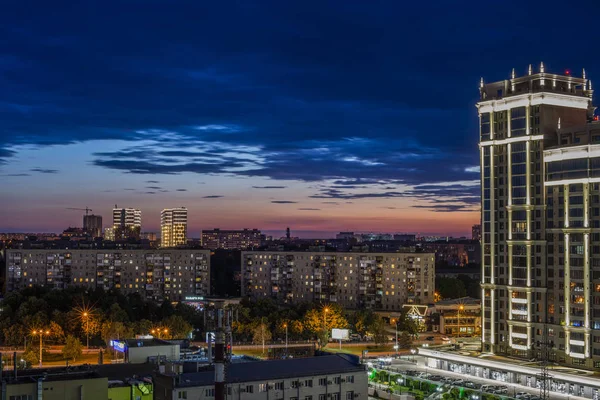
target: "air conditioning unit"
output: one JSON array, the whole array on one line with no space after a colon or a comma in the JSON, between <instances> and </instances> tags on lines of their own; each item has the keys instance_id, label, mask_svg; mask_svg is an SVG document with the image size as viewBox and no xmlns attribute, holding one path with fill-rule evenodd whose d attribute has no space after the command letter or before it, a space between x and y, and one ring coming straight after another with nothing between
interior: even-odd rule
<instances>
[{"instance_id":1,"label":"air conditioning unit","mask_svg":"<svg viewBox=\"0 0 600 400\"><path fill-rule=\"evenodd\" d=\"M327 384L332 384L332 381L327 381Z\"/></svg>"},{"instance_id":2,"label":"air conditioning unit","mask_svg":"<svg viewBox=\"0 0 600 400\"><path fill-rule=\"evenodd\" d=\"M354 396L354 398L356 398L360 396L359 393L355 393Z\"/></svg>"},{"instance_id":3,"label":"air conditioning unit","mask_svg":"<svg viewBox=\"0 0 600 400\"><path fill-rule=\"evenodd\" d=\"M344 383L347 381L345 379L340 379L342 380L339 382Z\"/></svg>"}]
</instances>

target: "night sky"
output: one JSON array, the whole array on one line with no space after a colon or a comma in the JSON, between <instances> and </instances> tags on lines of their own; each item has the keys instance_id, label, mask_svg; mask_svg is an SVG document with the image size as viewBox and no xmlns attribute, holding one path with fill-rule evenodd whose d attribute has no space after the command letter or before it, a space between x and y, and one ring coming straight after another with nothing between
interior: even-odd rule
<instances>
[{"instance_id":1,"label":"night sky","mask_svg":"<svg viewBox=\"0 0 600 400\"><path fill-rule=\"evenodd\" d=\"M542 60L547 71L561 73L568 68L577 77L585 67L589 78L600 86L600 58L597 2L469 1L262 1L120 1L92 2L5 1L0 14L0 231L56 231L81 224L81 213L64 208L89 206L109 224L112 205L141 208L144 231L158 230L160 209L181 206L189 207L190 236L197 236L202 228L258 228L267 231L283 231L287 225L299 236L327 236L339 230L408 232L467 236L479 217L478 127L475 105L481 75L487 82L509 78L512 67L521 76L532 63L536 72Z\"/></svg>"}]
</instances>

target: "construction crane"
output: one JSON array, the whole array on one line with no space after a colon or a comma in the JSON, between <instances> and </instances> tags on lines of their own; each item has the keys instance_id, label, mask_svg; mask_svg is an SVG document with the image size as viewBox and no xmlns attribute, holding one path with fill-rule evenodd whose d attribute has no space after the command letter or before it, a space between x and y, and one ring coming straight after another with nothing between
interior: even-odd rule
<instances>
[{"instance_id":1,"label":"construction crane","mask_svg":"<svg viewBox=\"0 0 600 400\"><path fill-rule=\"evenodd\" d=\"M89 212L93 211L93 210L87 207L85 208L67 208L65 209L72 210L76 210L85 211L85 215L87 216Z\"/></svg>"}]
</instances>

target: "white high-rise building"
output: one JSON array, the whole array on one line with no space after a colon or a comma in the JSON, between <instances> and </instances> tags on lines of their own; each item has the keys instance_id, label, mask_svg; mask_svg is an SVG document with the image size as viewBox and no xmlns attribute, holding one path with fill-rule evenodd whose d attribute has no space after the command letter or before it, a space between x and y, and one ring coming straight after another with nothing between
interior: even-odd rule
<instances>
[{"instance_id":1,"label":"white high-rise building","mask_svg":"<svg viewBox=\"0 0 600 400\"><path fill-rule=\"evenodd\" d=\"M482 350L526 359L543 357L541 343L550 343L549 358L555 362L589 368L600 368L600 176L600 124L594 121L591 83L584 74L580 77L547 73L542 65L535 73L530 66L527 76L518 76L513 72L511 79L480 85L481 99L477 105L480 121L480 140L482 207L481 236L482 260Z\"/></svg>"},{"instance_id":2,"label":"white high-rise building","mask_svg":"<svg viewBox=\"0 0 600 400\"><path fill-rule=\"evenodd\" d=\"M161 247L175 247L179 245L185 245L187 242L187 208L183 207L174 208L164 209L161 213Z\"/></svg>"},{"instance_id":3,"label":"white high-rise building","mask_svg":"<svg viewBox=\"0 0 600 400\"><path fill-rule=\"evenodd\" d=\"M129 208L118 208L116 205L113 211L113 227L115 240L122 240L131 238L140 239L141 225L142 221L141 216L141 212L139 209Z\"/></svg>"}]
</instances>

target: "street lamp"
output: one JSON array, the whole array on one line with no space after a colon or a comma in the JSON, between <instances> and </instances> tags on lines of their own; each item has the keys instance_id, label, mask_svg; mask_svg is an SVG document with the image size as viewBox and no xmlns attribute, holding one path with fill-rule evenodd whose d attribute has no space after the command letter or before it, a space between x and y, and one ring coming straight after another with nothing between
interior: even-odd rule
<instances>
[{"instance_id":1,"label":"street lamp","mask_svg":"<svg viewBox=\"0 0 600 400\"><path fill-rule=\"evenodd\" d=\"M152 329L151 332L154 336L155 333L160 340L161 336L160 338L161 333L164 333L166 335L168 333L168 329L166 328L163 329L159 328L154 328L156 329Z\"/></svg>"},{"instance_id":2,"label":"street lamp","mask_svg":"<svg viewBox=\"0 0 600 400\"><path fill-rule=\"evenodd\" d=\"M396 357L398 357L399 344L398 341L398 321L394 319L392 319L392 323L394 323L395 327L395 345L394 347L396 351Z\"/></svg>"},{"instance_id":3,"label":"street lamp","mask_svg":"<svg viewBox=\"0 0 600 400\"><path fill-rule=\"evenodd\" d=\"M288 354L288 326L287 322L283 325L285 329L285 348L286 358Z\"/></svg>"},{"instance_id":4,"label":"street lamp","mask_svg":"<svg viewBox=\"0 0 600 400\"><path fill-rule=\"evenodd\" d=\"M459 305L457 316L458 320L458 337L460 337L460 311L464 310L464 305L460 304L462 305Z\"/></svg>"},{"instance_id":5,"label":"street lamp","mask_svg":"<svg viewBox=\"0 0 600 400\"><path fill-rule=\"evenodd\" d=\"M327 306L323 308L323 319L324 325L323 324L324 335L324 339L325 343L323 344L323 348L326 346L327 342L327 335L326 318L328 311L329 313L329 309Z\"/></svg>"},{"instance_id":6,"label":"street lamp","mask_svg":"<svg viewBox=\"0 0 600 400\"><path fill-rule=\"evenodd\" d=\"M32 335L39 335L40 340L39 343L39 366L41 369L42 365L42 344L43 336L44 334L49 335L51 331L47 330L45 331L41 329L39 330L34 330L32 333Z\"/></svg>"},{"instance_id":7,"label":"street lamp","mask_svg":"<svg viewBox=\"0 0 600 400\"><path fill-rule=\"evenodd\" d=\"M85 318L86 324L86 347L89 351L89 313L86 311L87 312L83 312L82 316Z\"/></svg>"}]
</instances>

